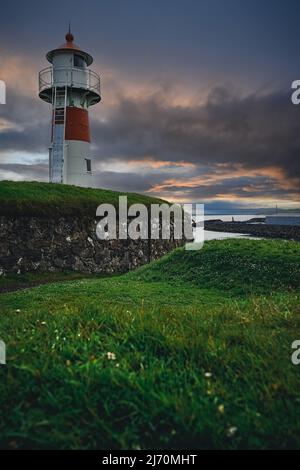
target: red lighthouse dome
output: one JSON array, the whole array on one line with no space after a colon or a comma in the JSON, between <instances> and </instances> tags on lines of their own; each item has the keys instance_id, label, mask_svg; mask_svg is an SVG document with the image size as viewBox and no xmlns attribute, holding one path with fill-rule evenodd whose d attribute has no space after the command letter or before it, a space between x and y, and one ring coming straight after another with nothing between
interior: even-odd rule
<instances>
[{"instance_id":1,"label":"red lighthouse dome","mask_svg":"<svg viewBox=\"0 0 300 470\"><path fill-rule=\"evenodd\" d=\"M65 37L66 41L66 42L59 46L59 47L48 52L46 56L47 60L51 63L53 63L53 56L61 51L63 52L64 51L71 50L82 56L85 61L87 66L91 65L93 62L93 58L91 55L84 51L78 46L72 41L74 41L74 37L70 30L69 28L69 30Z\"/></svg>"}]
</instances>

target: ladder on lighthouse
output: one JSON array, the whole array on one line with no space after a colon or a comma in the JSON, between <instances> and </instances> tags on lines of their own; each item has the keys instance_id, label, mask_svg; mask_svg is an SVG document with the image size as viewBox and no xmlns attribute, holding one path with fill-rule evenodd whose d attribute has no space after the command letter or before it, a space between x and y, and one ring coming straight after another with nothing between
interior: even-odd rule
<instances>
[{"instance_id":1,"label":"ladder on lighthouse","mask_svg":"<svg viewBox=\"0 0 300 470\"><path fill-rule=\"evenodd\" d=\"M64 158L65 142L65 128L66 118L67 96L67 86L59 87L55 86L53 90L53 95L52 104L53 108L52 127L52 148L50 160L50 179L52 183L62 183L63 181Z\"/></svg>"}]
</instances>

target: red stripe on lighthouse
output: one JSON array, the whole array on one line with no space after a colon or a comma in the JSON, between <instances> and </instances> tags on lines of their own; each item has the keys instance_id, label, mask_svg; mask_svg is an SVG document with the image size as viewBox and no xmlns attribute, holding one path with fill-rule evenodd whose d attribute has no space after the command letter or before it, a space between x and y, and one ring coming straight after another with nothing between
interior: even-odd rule
<instances>
[{"instance_id":1,"label":"red stripe on lighthouse","mask_svg":"<svg viewBox=\"0 0 300 470\"><path fill-rule=\"evenodd\" d=\"M65 139L68 140L76 140L81 141L90 142L90 134L89 123L88 110L82 109L75 107L66 107L66 116Z\"/></svg>"}]
</instances>

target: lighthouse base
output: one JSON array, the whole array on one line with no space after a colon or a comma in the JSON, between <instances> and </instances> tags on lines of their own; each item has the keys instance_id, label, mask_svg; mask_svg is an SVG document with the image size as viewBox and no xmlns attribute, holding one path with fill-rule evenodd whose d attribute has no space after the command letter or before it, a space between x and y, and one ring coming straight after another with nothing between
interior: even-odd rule
<instances>
[{"instance_id":1,"label":"lighthouse base","mask_svg":"<svg viewBox=\"0 0 300 470\"><path fill-rule=\"evenodd\" d=\"M64 181L66 184L70 184L79 186L88 187L92 185L92 163L89 155L90 151L90 145L88 142L80 141L66 140L65 143L64 174Z\"/></svg>"},{"instance_id":2,"label":"lighthouse base","mask_svg":"<svg viewBox=\"0 0 300 470\"><path fill-rule=\"evenodd\" d=\"M92 179L92 162L89 155L90 147L89 142L70 140L66 140L64 143L63 168L62 175L62 179L61 183L66 184L84 187L93 187ZM51 157L52 149L50 149L50 168L51 166ZM50 182L56 182L50 178Z\"/></svg>"}]
</instances>

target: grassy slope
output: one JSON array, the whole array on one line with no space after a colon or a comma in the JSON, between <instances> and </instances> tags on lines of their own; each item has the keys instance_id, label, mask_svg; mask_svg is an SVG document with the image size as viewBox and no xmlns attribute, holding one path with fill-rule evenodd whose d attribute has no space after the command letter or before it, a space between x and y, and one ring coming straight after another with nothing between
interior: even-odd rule
<instances>
[{"instance_id":1,"label":"grassy slope","mask_svg":"<svg viewBox=\"0 0 300 470\"><path fill-rule=\"evenodd\" d=\"M100 448L242 448L300 447L299 369L291 364L291 342L297 339L300 326L299 293L300 245L294 242L272 241L229 240L207 243L199 253L178 250L159 261L128 274L111 278L55 283L24 291L0 295L0 335L8 345L8 365L0 368L0 444L11 447ZM117 360L109 360L106 352L114 352ZM238 428L234 436L228 437L230 427ZM205 372L212 372L212 378L205 377Z\"/></svg>"},{"instance_id":2,"label":"grassy slope","mask_svg":"<svg viewBox=\"0 0 300 470\"><path fill-rule=\"evenodd\" d=\"M95 215L97 206L103 203L110 203L118 206L118 199L120 195L127 195L129 205L136 203L143 203L146 205L153 203L163 202L161 200L133 193L124 193L107 190L87 188L81 188L77 186L62 185L36 182L22 182L0 181L0 215L31 216L47 216L51 217L60 216L70 216Z\"/></svg>"},{"instance_id":3,"label":"grassy slope","mask_svg":"<svg viewBox=\"0 0 300 470\"><path fill-rule=\"evenodd\" d=\"M246 241L238 238L234 243L230 240L225 240L221 243L215 241L205 244L204 250L183 252L182 250L177 250L154 263L150 267L147 265L143 267L136 273L132 273L128 276L148 282L163 280L170 282L188 283L193 287L213 288L234 296L239 295L265 293L283 288L288 289L293 289L300 286L300 273L299 266L300 256L299 243L294 242L272 240L267 242Z\"/></svg>"}]
</instances>

